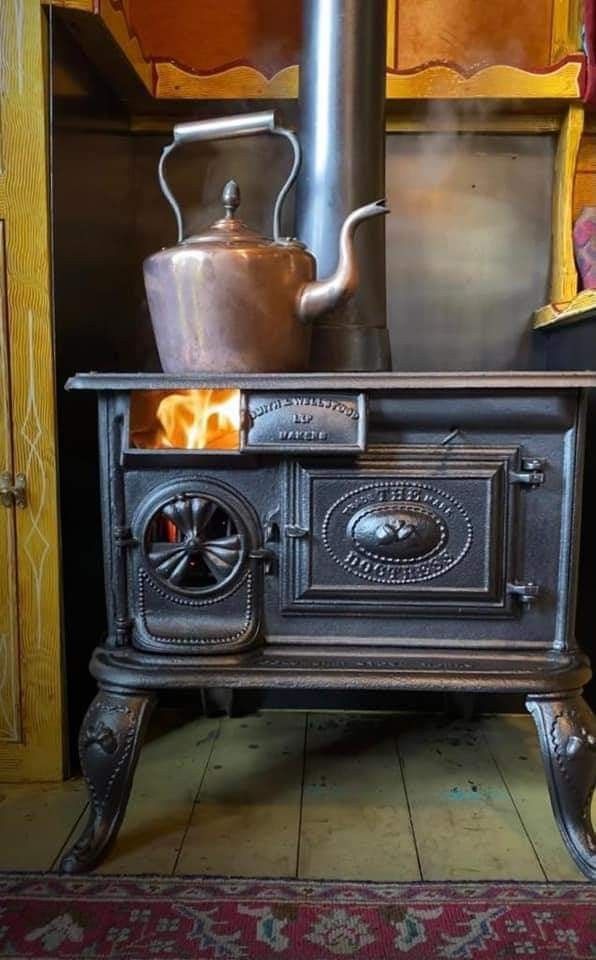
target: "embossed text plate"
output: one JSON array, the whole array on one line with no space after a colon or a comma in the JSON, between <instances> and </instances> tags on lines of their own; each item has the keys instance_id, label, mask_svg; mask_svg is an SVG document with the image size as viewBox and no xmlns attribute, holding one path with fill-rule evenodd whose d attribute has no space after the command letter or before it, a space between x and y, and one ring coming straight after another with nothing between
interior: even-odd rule
<instances>
[{"instance_id":1,"label":"embossed text plate","mask_svg":"<svg viewBox=\"0 0 596 960\"><path fill-rule=\"evenodd\" d=\"M255 392L249 391L242 394L242 416L241 449L265 452L294 451L322 451L335 453L361 451L366 448L366 395L358 392L304 391Z\"/></svg>"}]
</instances>

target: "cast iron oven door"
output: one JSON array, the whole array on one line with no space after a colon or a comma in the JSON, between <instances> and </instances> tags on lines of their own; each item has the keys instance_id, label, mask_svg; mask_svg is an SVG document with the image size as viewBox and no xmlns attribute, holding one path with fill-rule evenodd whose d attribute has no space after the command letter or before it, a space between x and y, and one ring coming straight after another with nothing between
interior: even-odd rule
<instances>
[{"instance_id":1,"label":"cast iron oven door","mask_svg":"<svg viewBox=\"0 0 596 960\"><path fill-rule=\"evenodd\" d=\"M519 615L519 598L516 594L516 562L513 530L522 523L519 487L512 483L521 455L518 447L469 447L461 451L395 446L373 450L350 465L304 461L288 465L286 511L293 525L287 540L287 575L284 586L283 610L287 612L331 612L336 615L434 615L512 617Z\"/></svg>"},{"instance_id":2,"label":"cast iron oven door","mask_svg":"<svg viewBox=\"0 0 596 960\"><path fill-rule=\"evenodd\" d=\"M141 648L179 653L214 652L244 648L254 641L259 631L261 594L258 525L249 506L238 493L220 481L190 474L154 488L138 505L130 527L138 548L131 552L129 583L135 624L134 643Z\"/></svg>"}]
</instances>

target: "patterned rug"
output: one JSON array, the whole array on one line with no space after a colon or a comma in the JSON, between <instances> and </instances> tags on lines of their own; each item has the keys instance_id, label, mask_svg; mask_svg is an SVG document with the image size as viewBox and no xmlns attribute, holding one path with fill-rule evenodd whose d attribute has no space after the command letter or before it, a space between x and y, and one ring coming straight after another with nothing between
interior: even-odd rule
<instances>
[{"instance_id":1,"label":"patterned rug","mask_svg":"<svg viewBox=\"0 0 596 960\"><path fill-rule=\"evenodd\" d=\"M71 878L48 874L0 874L0 958L123 958L141 960L331 960L344 957L356 960L443 960L514 960L525 957L535 960L567 960L596 957L596 886L579 883L418 883L402 884L209 878L119 877L97 876Z\"/></svg>"}]
</instances>

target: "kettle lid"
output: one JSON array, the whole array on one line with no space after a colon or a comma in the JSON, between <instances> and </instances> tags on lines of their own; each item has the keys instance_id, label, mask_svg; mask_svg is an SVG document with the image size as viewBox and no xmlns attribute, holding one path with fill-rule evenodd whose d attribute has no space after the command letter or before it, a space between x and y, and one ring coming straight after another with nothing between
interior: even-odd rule
<instances>
[{"instance_id":1,"label":"kettle lid","mask_svg":"<svg viewBox=\"0 0 596 960\"><path fill-rule=\"evenodd\" d=\"M203 233L190 236L183 240L182 244L211 243L239 244L246 245L263 246L271 244L271 240L250 229L243 221L236 216L236 211L241 201L239 184L232 178L224 186L221 196L221 201L225 211L225 215L216 221Z\"/></svg>"}]
</instances>

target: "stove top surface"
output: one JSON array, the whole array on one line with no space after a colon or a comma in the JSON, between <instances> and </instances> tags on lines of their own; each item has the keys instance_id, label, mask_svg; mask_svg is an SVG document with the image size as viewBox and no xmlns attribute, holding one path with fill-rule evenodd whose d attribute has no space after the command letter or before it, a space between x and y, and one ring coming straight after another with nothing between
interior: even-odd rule
<instances>
[{"instance_id":1,"label":"stove top surface","mask_svg":"<svg viewBox=\"0 0 596 960\"><path fill-rule=\"evenodd\" d=\"M494 389L498 390L578 388L596 388L596 370L581 371L471 371L446 373L432 372L415 372L411 373L393 372L279 373L174 374L154 373L121 373L99 372L79 373L67 381L66 388L108 391L165 389L190 389L203 386L218 388L235 387L243 389L300 389L329 390L333 389L400 390L459 390Z\"/></svg>"}]
</instances>

